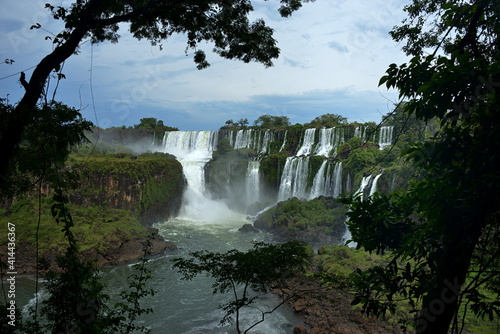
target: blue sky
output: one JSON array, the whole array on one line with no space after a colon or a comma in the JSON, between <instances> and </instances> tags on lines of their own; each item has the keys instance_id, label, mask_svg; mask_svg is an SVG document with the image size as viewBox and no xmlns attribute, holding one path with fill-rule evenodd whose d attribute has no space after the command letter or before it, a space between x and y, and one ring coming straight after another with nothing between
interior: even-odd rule
<instances>
[{"instance_id":1,"label":"blue sky","mask_svg":"<svg viewBox=\"0 0 500 334\"><path fill-rule=\"evenodd\" d=\"M228 120L247 118L251 123L261 115L266 114L288 117L293 124L308 122L323 114L338 113L352 121L380 121L382 116L389 112L396 101L397 93L378 86L378 82L390 63L403 63L406 59L399 46L387 35L392 27L400 23L405 16L402 8L408 1L392 0L319 0L306 4L290 18L284 19L277 14L278 1L266 1L255 1L254 18L263 18L274 30L281 54L272 67L267 69L260 64L224 60L208 51L208 59L212 66L202 71L197 70L192 60L192 53L185 54L185 37L175 36L163 44L163 51L145 41L137 41L128 34L126 25L120 28L120 43L82 44L78 55L71 56L65 64L63 72L66 76L58 88L57 99L82 110L84 117L102 127L138 124L142 117L154 117L182 130L216 130ZM37 64L53 47L44 37L60 31L60 22L54 22L43 7L46 1L24 0L5 3L0 16L0 59L14 59L14 65L0 64L0 97L8 97L11 103L15 103L23 92L16 73L24 70L29 77L32 70L25 70ZM39 22L43 29L29 30L30 25ZM57 5L69 1L47 1ZM206 45L205 50L210 51L210 45Z\"/></svg>"}]
</instances>

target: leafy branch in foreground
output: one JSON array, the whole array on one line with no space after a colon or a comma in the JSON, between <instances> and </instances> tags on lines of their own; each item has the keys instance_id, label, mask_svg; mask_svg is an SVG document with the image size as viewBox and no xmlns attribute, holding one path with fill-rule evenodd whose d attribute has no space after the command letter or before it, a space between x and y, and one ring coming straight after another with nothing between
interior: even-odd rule
<instances>
[{"instance_id":1,"label":"leafy branch in foreground","mask_svg":"<svg viewBox=\"0 0 500 334\"><path fill-rule=\"evenodd\" d=\"M241 328L240 310L253 304L259 296L252 292L260 292L265 293L270 290L285 286L285 280L302 275L310 265L311 252L305 243L297 241L291 241L284 244L277 244L255 243L254 247L246 252L242 252L234 249L224 253L204 251L193 252L188 259L178 258L174 259L174 268L183 275L182 279L190 280L199 275L205 273L215 279L212 288L213 293L232 293L235 300L219 306L225 311L225 315L220 324L235 322L237 333L246 333L252 328L265 320L265 315L273 312L286 301L283 301L269 311L261 311L261 318L243 332Z\"/></svg>"},{"instance_id":2,"label":"leafy branch in foreground","mask_svg":"<svg viewBox=\"0 0 500 334\"><path fill-rule=\"evenodd\" d=\"M114 309L111 315L121 321L117 329L121 333L130 333L136 331L148 333L152 332L144 326L139 326L134 323L139 315L153 313L153 308L142 308L140 304L140 300L148 296L154 296L157 291L152 288L148 288L147 282L153 279L152 270L146 266L148 260L145 256L150 255L151 239L148 239L145 246L144 254L139 263L134 265L133 267L136 272L129 277L129 290L120 292L123 302L119 302L114 305ZM149 237L154 239L154 236Z\"/></svg>"}]
</instances>

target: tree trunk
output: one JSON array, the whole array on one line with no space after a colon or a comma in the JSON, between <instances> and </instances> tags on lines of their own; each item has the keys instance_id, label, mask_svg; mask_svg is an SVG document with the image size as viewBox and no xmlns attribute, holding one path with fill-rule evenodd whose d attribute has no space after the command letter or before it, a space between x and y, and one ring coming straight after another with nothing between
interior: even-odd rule
<instances>
[{"instance_id":1,"label":"tree trunk","mask_svg":"<svg viewBox=\"0 0 500 334\"><path fill-rule=\"evenodd\" d=\"M14 157L26 126L32 121L36 113L36 106L39 100L42 95L45 84L51 72L74 53L81 41L88 31L88 28L81 27L74 30L66 42L58 46L37 65L30 79L29 83L23 84L26 90L24 96L7 119L7 123L4 132L0 137L1 158L0 161L0 187L8 181L9 170L14 162Z\"/></svg>"},{"instance_id":2,"label":"tree trunk","mask_svg":"<svg viewBox=\"0 0 500 334\"><path fill-rule=\"evenodd\" d=\"M443 245L443 252L439 262L434 284L423 300L422 308L416 323L417 333L432 334L447 334L451 323L457 311L459 296L461 292L461 287L464 285L474 250L486 221L486 217L481 215L475 219L465 220L461 222L448 221L449 228L447 233L449 237L447 242Z\"/></svg>"}]
</instances>

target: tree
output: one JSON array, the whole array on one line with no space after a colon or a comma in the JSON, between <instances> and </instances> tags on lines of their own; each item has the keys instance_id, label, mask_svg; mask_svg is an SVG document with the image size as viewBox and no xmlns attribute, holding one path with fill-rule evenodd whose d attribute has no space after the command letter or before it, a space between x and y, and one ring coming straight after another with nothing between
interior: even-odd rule
<instances>
[{"instance_id":1,"label":"tree","mask_svg":"<svg viewBox=\"0 0 500 334\"><path fill-rule=\"evenodd\" d=\"M62 165L73 148L86 140L84 132L90 130L92 123L83 119L78 110L69 107L59 102L54 102L35 107L21 138L16 155L11 158L9 169L9 182L5 182L6 178L0 180L0 187L4 195L18 191L29 189L42 179L46 181L53 178L55 169ZM7 128L15 107L7 103L5 99L0 99L0 133L8 132Z\"/></svg>"},{"instance_id":2,"label":"tree","mask_svg":"<svg viewBox=\"0 0 500 334\"><path fill-rule=\"evenodd\" d=\"M237 123L240 127L244 127L248 125L248 123L249 123L247 118L243 118L245 119L240 119Z\"/></svg>"},{"instance_id":3,"label":"tree","mask_svg":"<svg viewBox=\"0 0 500 334\"><path fill-rule=\"evenodd\" d=\"M187 49L194 50L193 57L199 69L209 66L205 53L198 47L204 41L213 43L213 51L224 58L241 60L245 62L256 61L268 66L272 66L272 60L278 57L279 49L273 35L273 30L261 19L251 22L249 17L253 9L251 2L246 0L230 1L221 0L203 1L174 1L134 0L130 1L96 0L78 0L67 6L56 6L46 4L54 19L64 21L65 29L54 37L50 37L54 44L53 51L41 60L34 70L29 80L21 72L20 81L25 90L24 96L10 113L5 127L0 135L0 146L2 150L2 158L0 164L0 179L6 180L9 167L20 143L23 133L36 112L36 105L45 92L47 80L53 71L59 79L65 78L60 68L63 62L78 51L80 44L87 39L94 43L107 41L115 43L119 40L118 32L120 24L128 23L130 32L136 39L147 39L154 45L160 44L174 34L185 34L187 38ZM300 8L304 0L282 0L279 12L283 17L287 17ZM40 28L40 24L34 24L31 28Z\"/></svg>"},{"instance_id":4,"label":"tree","mask_svg":"<svg viewBox=\"0 0 500 334\"><path fill-rule=\"evenodd\" d=\"M380 314L394 310L397 296L409 299L410 304L419 310L414 322L417 332L438 334L459 331L463 324L459 315L460 304L478 316L492 318L500 314L499 287L499 187L500 117L500 6L498 1L421 1L415 0L405 8L409 17L390 33L397 42L405 42L403 49L412 59L403 65L391 64L379 83L399 90L401 98L405 100L404 111L408 117L415 116L419 120L427 121L436 118L440 123L440 129L430 140L413 144L402 153L419 168L421 178L412 182L409 190L388 196L380 195L363 201L355 198L344 200L351 208L349 224L353 240L369 251L383 252L389 250L393 252L392 261L385 267L377 266L367 271L359 271L352 277L358 289L354 303L362 303L366 312Z\"/></svg>"},{"instance_id":5,"label":"tree","mask_svg":"<svg viewBox=\"0 0 500 334\"><path fill-rule=\"evenodd\" d=\"M135 129L155 129L157 126L157 119L155 118L142 118L141 120L140 118L140 123L135 125L134 126Z\"/></svg>"},{"instance_id":6,"label":"tree","mask_svg":"<svg viewBox=\"0 0 500 334\"><path fill-rule=\"evenodd\" d=\"M180 272L185 280L190 280L200 274L205 273L216 280L212 286L213 293L233 293L234 300L220 306L226 313L220 324L233 321L230 317L234 316L237 333L246 333L257 325L265 320L265 315L271 313L283 304L285 300L269 311L261 311L261 318L255 322L243 332L240 323L240 309L252 305L259 296L251 294L251 291L266 292L273 288L283 287L284 280L303 274L310 264L309 260L311 255L305 243L297 241L291 241L284 244L274 244L256 243L253 248L246 252L242 252L234 249L224 253L202 251L191 253L191 258L187 259L178 258L174 259L174 268Z\"/></svg>"},{"instance_id":7,"label":"tree","mask_svg":"<svg viewBox=\"0 0 500 334\"><path fill-rule=\"evenodd\" d=\"M303 126L308 127L329 127L327 128L335 127L343 125L347 123L347 118L337 114L329 114L329 113L317 117L312 121L309 123L307 123Z\"/></svg>"},{"instance_id":8,"label":"tree","mask_svg":"<svg viewBox=\"0 0 500 334\"><path fill-rule=\"evenodd\" d=\"M263 115L254 121L254 126L257 126L263 128L276 128L285 127L290 125L290 122L287 116L277 116L267 115Z\"/></svg>"}]
</instances>

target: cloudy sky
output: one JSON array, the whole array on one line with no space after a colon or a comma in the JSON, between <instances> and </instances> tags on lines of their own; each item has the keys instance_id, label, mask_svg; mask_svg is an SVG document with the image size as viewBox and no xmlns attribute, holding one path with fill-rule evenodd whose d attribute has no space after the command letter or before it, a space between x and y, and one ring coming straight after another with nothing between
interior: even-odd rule
<instances>
[{"instance_id":1,"label":"cloudy sky","mask_svg":"<svg viewBox=\"0 0 500 334\"><path fill-rule=\"evenodd\" d=\"M267 114L288 117L293 124L309 122L318 116L328 113L340 114L352 121L378 121L391 110L398 94L377 86L378 82L390 63L402 63L406 59L399 45L392 41L387 33L405 17L402 7L409 1L393 0L318 0L306 4L290 18L284 19L277 14L278 0L265 1L254 1L254 18L263 18L274 30L281 54L272 67L267 69L261 64L225 60L208 52L208 59L212 66L202 71L197 70L191 54L185 55L185 37L176 36L163 44L163 51L147 42L134 40L127 32L127 27L123 26L120 31L121 38L118 44L105 43L96 45L84 42L79 54L67 60L62 71L67 77L59 85L56 99L81 110L84 117L102 127L138 124L142 117L154 117L182 130L216 130L228 120L248 119L251 125L260 115ZM12 65L0 64L0 97L9 99L12 104L18 101L23 91L18 81L20 70L30 75L33 67L52 49L52 43L44 38L60 31L60 23L53 21L43 6L47 1L57 5L63 1L7 0L0 14L0 61L11 58L16 62ZM40 23L43 29L29 30L33 23ZM212 48L207 44L206 51Z\"/></svg>"}]
</instances>

